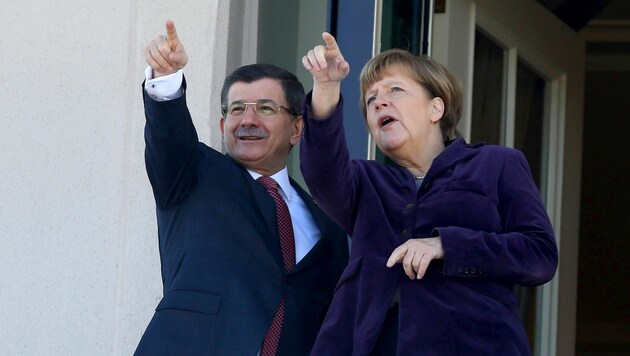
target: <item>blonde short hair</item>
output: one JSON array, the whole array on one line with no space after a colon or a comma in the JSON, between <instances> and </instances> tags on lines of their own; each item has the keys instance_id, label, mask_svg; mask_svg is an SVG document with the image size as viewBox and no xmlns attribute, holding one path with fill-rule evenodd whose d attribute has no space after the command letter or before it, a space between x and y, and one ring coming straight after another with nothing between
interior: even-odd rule
<instances>
[{"instance_id":1,"label":"blonde short hair","mask_svg":"<svg viewBox=\"0 0 630 356\"><path fill-rule=\"evenodd\" d=\"M412 54L407 51L399 49L391 49L379 54L366 63L360 74L360 106L365 119L367 115L367 108L365 100L365 95L368 89L375 83L381 80L394 66L407 71L413 79L428 91L432 98L439 97L444 101L444 114L440 121L440 128L445 141L461 135L456 128L461 117L463 98L462 90L457 78L444 66L430 57L422 55L418 56Z\"/></svg>"}]
</instances>

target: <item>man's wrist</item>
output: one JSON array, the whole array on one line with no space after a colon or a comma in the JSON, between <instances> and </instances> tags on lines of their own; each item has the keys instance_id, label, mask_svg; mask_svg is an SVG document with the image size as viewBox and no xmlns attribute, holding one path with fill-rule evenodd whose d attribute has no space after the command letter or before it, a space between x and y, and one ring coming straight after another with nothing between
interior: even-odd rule
<instances>
[{"instance_id":1,"label":"man's wrist","mask_svg":"<svg viewBox=\"0 0 630 356\"><path fill-rule=\"evenodd\" d=\"M145 90L148 95L155 100L160 101L165 101L177 99L183 95L182 87L183 79L183 72L181 69L174 73L167 75L153 78L153 70L149 65L145 70Z\"/></svg>"}]
</instances>

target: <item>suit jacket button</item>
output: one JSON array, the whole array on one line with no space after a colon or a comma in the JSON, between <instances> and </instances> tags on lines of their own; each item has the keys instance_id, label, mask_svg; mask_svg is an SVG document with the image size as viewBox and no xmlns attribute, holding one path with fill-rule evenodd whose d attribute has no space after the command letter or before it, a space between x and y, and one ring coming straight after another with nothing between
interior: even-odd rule
<instances>
[{"instance_id":1,"label":"suit jacket button","mask_svg":"<svg viewBox=\"0 0 630 356\"><path fill-rule=\"evenodd\" d=\"M474 268L471 268L471 271L470 271L472 275L475 275L477 272L476 268L472 267Z\"/></svg>"},{"instance_id":2,"label":"suit jacket button","mask_svg":"<svg viewBox=\"0 0 630 356\"><path fill-rule=\"evenodd\" d=\"M470 269L467 267L465 268L464 269L464 274L469 274L470 273Z\"/></svg>"},{"instance_id":3,"label":"suit jacket button","mask_svg":"<svg viewBox=\"0 0 630 356\"><path fill-rule=\"evenodd\" d=\"M414 204L412 203L408 203L405 207L404 209L408 211L412 209L414 206Z\"/></svg>"},{"instance_id":4,"label":"suit jacket button","mask_svg":"<svg viewBox=\"0 0 630 356\"><path fill-rule=\"evenodd\" d=\"M463 269L464 268L460 267L457 269L457 273L461 273L459 274L463 273Z\"/></svg>"}]
</instances>

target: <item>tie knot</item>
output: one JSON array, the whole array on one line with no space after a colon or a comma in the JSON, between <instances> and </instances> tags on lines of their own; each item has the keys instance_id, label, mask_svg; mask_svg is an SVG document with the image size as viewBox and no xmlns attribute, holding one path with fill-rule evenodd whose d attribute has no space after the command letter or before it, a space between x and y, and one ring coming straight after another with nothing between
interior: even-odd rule
<instances>
[{"instance_id":1,"label":"tie knot","mask_svg":"<svg viewBox=\"0 0 630 356\"><path fill-rule=\"evenodd\" d=\"M278 184L273 178L265 176L261 176L256 180L268 191L272 191L277 192L278 190Z\"/></svg>"}]
</instances>

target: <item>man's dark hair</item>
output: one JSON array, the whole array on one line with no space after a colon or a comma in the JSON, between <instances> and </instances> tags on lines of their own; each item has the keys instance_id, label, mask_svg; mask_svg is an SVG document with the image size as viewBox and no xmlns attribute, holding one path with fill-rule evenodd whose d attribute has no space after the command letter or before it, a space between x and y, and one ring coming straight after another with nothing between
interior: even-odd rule
<instances>
[{"instance_id":1,"label":"man's dark hair","mask_svg":"<svg viewBox=\"0 0 630 356\"><path fill-rule=\"evenodd\" d=\"M278 80L281 84L288 107L294 112L300 114L305 94L303 86L299 81L295 75L277 66L269 64L253 64L240 67L226 77L224 81L221 93L221 106L227 106L228 94L229 90L234 83L240 82L251 83L255 81L268 78Z\"/></svg>"}]
</instances>

